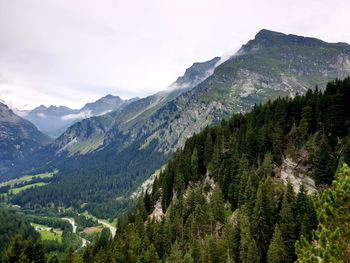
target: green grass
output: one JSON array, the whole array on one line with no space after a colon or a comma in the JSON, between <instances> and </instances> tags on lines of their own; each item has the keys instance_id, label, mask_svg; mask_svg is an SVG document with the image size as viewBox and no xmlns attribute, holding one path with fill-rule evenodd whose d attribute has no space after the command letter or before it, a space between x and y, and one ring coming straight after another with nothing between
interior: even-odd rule
<instances>
[{"instance_id":1,"label":"green grass","mask_svg":"<svg viewBox=\"0 0 350 263\"><path fill-rule=\"evenodd\" d=\"M114 227L116 227L118 221L117 219L113 219L113 221L111 222L108 220L104 219L100 219L94 216L87 211L82 212L84 213L80 213L83 215L87 217L87 218L91 218L95 220L100 220L98 221L104 222L113 226Z\"/></svg>"},{"instance_id":2,"label":"green grass","mask_svg":"<svg viewBox=\"0 0 350 263\"><path fill-rule=\"evenodd\" d=\"M45 229L50 228L49 226L35 223L31 223L31 224L40 234L41 240L43 241L47 240L51 240L56 241L60 243L62 242L62 235L61 233L57 233L53 230L54 231L42 230L38 230L38 228Z\"/></svg>"},{"instance_id":3,"label":"green grass","mask_svg":"<svg viewBox=\"0 0 350 263\"><path fill-rule=\"evenodd\" d=\"M40 182L36 183L28 185L23 186L18 188L14 188L8 191L12 194L17 194L30 188L37 187L41 187L46 185L48 184L43 182Z\"/></svg>"},{"instance_id":4,"label":"green grass","mask_svg":"<svg viewBox=\"0 0 350 263\"><path fill-rule=\"evenodd\" d=\"M44 241L48 240L52 240L56 241L60 243L62 242L62 236L54 232L43 230L45 231L40 231L41 240Z\"/></svg>"},{"instance_id":5,"label":"green grass","mask_svg":"<svg viewBox=\"0 0 350 263\"><path fill-rule=\"evenodd\" d=\"M103 145L103 136L99 136L96 136L87 140L82 143L77 144L76 146L70 149L69 150L69 154L72 155L79 153L80 154L86 154L95 150L99 147Z\"/></svg>"},{"instance_id":6,"label":"green grass","mask_svg":"<svg viewBox=\"0 0 350 263\"><path fill-rule=\"evenodd\" d=\"M35 223L31 223L32 226L36 228L48 228L48 226L46 225L39 224Z\"/></svg>"},{"instance_id":7,"label":"green grass","mask_svg":"<svg viewBox=\"0 0 350 263\"><path fill-rule=\"evenodd\" d=\"M34 175L28 175L18 178L13 179L2 183L0 183L0 187L9 186L13 186L16 184L22 183L24 182L28 182L36 178L47 178L52 177L59 172L58 171L57 169L52 172L43 173Z\"/></svg>"}]
</instances>

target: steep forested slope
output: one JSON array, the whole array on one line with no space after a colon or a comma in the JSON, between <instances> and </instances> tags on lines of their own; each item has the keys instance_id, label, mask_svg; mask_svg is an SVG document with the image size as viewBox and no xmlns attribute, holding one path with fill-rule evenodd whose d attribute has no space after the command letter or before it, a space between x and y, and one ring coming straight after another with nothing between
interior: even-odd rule
<instances>
[{"instance_id":1,"label":"steep forested slope","mask_svg":"<svg viewBox=\"0 0 350 263\"><path fill-rule=\"evenodd\" d=\"M331 188L325 191L316 201L317 207L317 211L319 222L317 230L311 241L307 241L304 237L299 244L298 242L297 248L298 262L320 262L319 259L323 259L321 262L328 262L332 263L339 262L348 262L350 257L349 243L350 241L350 199L349 201L350 193L350 170L347 165L344 165L337 174Z\"/></svg>"},{"instance_id":2,"label":"steep forested slope","mask_svg":"<svg viewBox=\"0 0 350 263\"><path fill-rule=\"evenodd\" d=\"M4 253L10 242L16 235L20 235L22 238L34 241L36 241L39 239L39 235L30 224L30 223L26 221L23 217L13 211L9 211L1 206L0 208L0 260L1 262L1 257Z\"/></svg>"},{"instance_id":3,"label":"steep forested slope","mask_svg":"<svg viewBox=\"0 0 350 263\"><path fill-rule=\"evenodd\" d=\"M88 246L83 256L85 262L101 261L106 262L162 262L294 262L297 258L295 251L295 241L302 239L302 251L297 253L303 258L314 252L315 256L325 256L328 252L333 258L340 249L339 259L346 253L346 242L338 242L339 238L348 232L341 232L337 227L346 217L347 206L346 183L347 177L340 174L335 182L332 190L327 190L316 204L316 211L313 202L303 186L295 193L291 185L284 185L279 177L280 167L286 157L299 159L301 165L308 167L307 174L316 180L319 189L328 188L333 179L340 158L346 161L350 160L350 145L349 132L350 110L346 105L350 98L350 77L342 81L335 81L328 84L325 91L308 91L305 96L297 96L293 99L287 98L280 98L263 106L255 106L252 112L244 115L238 113L217 127L209 128L187 140L184 149L176 153L165 169L154 182L152 191L144 193L137 205L137 209L119 222L116 238L112 240L105 237L106 245ZM335 240L338 251L328 245L330 241L320 246L313 242L307 245L319 221L319 229L315 237L320 243L324 240Z\"/></svg>"}]
</instances>

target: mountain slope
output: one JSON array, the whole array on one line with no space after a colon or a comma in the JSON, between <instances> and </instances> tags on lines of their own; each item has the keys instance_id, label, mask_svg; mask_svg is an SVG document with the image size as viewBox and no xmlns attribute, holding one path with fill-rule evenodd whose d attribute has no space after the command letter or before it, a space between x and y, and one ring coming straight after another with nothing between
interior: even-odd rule
<instances>
[{"instance_id":1,"label":"mountain slope","mask_svg":"<svg viewBox=\"0 0 350 263\"><path fill-rule=\"evenodd\" d=\"M70 205L77 199L77 207L80 203L91 202L96 206L85 206L89 209L104 216L108 215L108 203L94 202L103 196L111 202L117 202L108 198L115 196L123 197L135 188L166 161L173 152L183 146L187 138L200 131L207 126L217 123L234 112L243 112L251 110L256 103L264 103L279 96L295 96L319 85L320 89L324 89L327 81L350 74L350 45L342 43L331 44L316 39L262 30L233 56L222 64L218 64L218 57L202 66L194 65L199 70L187 70L184 77L178 79L180 87L189 76L189 83L197 83L196 76L200 76L201 82L194 87L190 85L184 89L170 89L126 105L123 109L105 115L84 120L74 125L52 144L39 152L18 169L38 167L43 169L48 167L61 169L59 189L65 194L65 202ZM45 194L46 189L58 187L58 185L51 185L36 191L37 195ZM96 196L84 194L91 189L96 189ZM79 185L69 187L65 186L75 183ZM62 193L56 200L62 199ZM77 195L80 190L85 193Z\"/></svg>"},{"instance_id":2,"label":"mountain slope","mask_svg":"<svg viewBox=\"0 0 350 263\"><path fill-rule=\"evenodd\" d=\"M216 68L213 74L194 89L177 98L173 103L177 110L173 111L171 107L163 107L161 115L168 115L168 127L164 134L159 133L161 149L166 151L176 149L184 144L184 139L192 134L201 130L206 126L234 112L247 112L256 104L262 103L280 96L293 96L304 93L308 89L312 89L317 85L323 90L327 82L336 78L344 78L350 74L350 45L342 43L332 44L315 39L262 30L250 41L239 50L236 55ZM155 123L151 121L145 125L152 127ZM156 120L163 123L156 126L164 125L165 120Z\"/></svg>"},{"instance_id":3,"label":"mountain slope","mask_svg":"<svg viewBox=\"0 0 350 263\"><path fill-rule=\"evenodd\" d=\"M1 147L0 156L0 171L4 171L8 167L16 165L18 161L31 154L35 152L43 146L51 141L49 137L41 133L33 124L26 120L16 115L9 107L4 104L0 103L0 149Z\"/></svg>"},{"instance_id":4,"label":"mountain slope","mask_svg":"<svg viewBox=\"0 0 350 263\"><path fill-rule=\"evenodd\" d=\"M84 257L93 262L99 260L107 262L114 260L125 262L131 258L135 261L150 262L342 262L348 258L349 226L349 170L345 165L335 177L338 163L342 165L342 160L350 160L350 110L346 106L350 98L350 77L340 81L328 83L326 91L309 91L304 95L293 98L284 97L263 105L256 106L251 112L244 114L235 114L228 120L215 127L208 128L187 140L183 149L179 151L155 180L153 186L137 202L136 209L119 221L116 237L103 246L96 245L85 250ZM281 180L281 171L285 157L298 159L299 168L303 168L308 177L318 182L321 192L309 197L304 187L295 192L291 184L285 183ZM299 244L296 250L295 243L302 240ZM329 190L323 189L332 185ZM318 227L317 232L312 232Z\"/></svg>"},{"instance_id":5,"label":"mountain slope","mask_svg":"<svg viewBox=\"0 0 350 263\"><path fill-rule=\"evenodd\" d=\"M155 118L155 113L178 96L194 87L209 76L214 70L216 63L221 59L217 57L208 61L200 63L194 63L191 67L187 69L184 75L180 77L168 88L151 96L130 102L119 110L103 116L81 121L81 122L71 127L55 141L54 145L57 151L61 151L67 149L71 152L77 153L78 152L82 153L79 149L81 145L90 145L90 152L101 147L107 146L112 143L117 143L119 147L118 152L139 138L139 132L143 129L142 125L151 118ZM89 127L97 132L87 132L78 127ZM96 141L100 143L91 143Z\"/></svg>"}]
</instances>

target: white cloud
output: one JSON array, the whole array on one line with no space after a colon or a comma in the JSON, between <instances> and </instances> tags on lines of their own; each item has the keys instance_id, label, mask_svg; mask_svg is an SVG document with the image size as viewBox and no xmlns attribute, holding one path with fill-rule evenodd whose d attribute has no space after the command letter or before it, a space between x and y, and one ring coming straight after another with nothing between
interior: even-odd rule
<instances>
[{"instance_id":1,"label":"white cloud","mask_svg":"<svg viewBox=\"0 0 350 263\"><path fill-rule=\"evenodd\" d=\"M44 114L46 113L37 113L36 115L41 118L45 118L44 119L48 117Z\"/></svg>"},{"instance_id":2,"label":"white cloud","mask_svg":"<svg viewBox=\"0 0 350 263\"><path fill-rule=\"evenodd\" d=\"M61 104L79 109L86 101L93 101L109 93L126 98L151 94L168 86L195 61L205 61L231 50L236 50L255 35L262 28L316 37L332 42L350 42L348 11L350 7L349 0L283 0L255 0L245 1L223 0L180 0L176 1L164 0L145 1L141 0L122 1L118 0L78 0L74 1L62 0L41 1L31 0L0 2L0 99L12 102L17 108L27 104L27 108L40 105Z\"/></svg>"},{"instance_id":3,"label":"white cloud","mask_svg":"<svg viewBox=\"0 0 350 263\"><path fill-rule=\"evenodd\" d=\"M71 114L65 115L60 118L63 120L74 120L85 119L91 117L92 117L92 113L91 110L85 110L87 111L83 111L76 114Z\"/></svg>"},{"instance_id":4,"label":"white cloud","mask_svg":"<svg viewBox=\"0 0 350 263\"><path fill-rule=\"evenodd\" d=\"M107 110L105 111L104 111L101 113L96 116L101 116L106 114L112 111L113 110Z\"/></svg>"}]
</instances>

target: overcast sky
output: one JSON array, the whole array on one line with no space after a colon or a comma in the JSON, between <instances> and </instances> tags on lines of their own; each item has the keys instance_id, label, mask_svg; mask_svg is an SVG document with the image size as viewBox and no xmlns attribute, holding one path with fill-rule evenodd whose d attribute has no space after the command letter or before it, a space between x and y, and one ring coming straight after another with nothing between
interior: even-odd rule
<instances>
[{"instance_id":1,"label":"overcast sky","mask_svg":"<svg viewBox=\"0 0 350 263\"><path fill-rule=\"evenodd\" d=\"M283 32L315 37L331 42L350 42L350 0L257 0L253 1L217 0L94 0L0 0L0 99L19 108L30 108L40 105L64 105L75 108L81 107L84 103L95 100L109 93L123 98L142 97L166 88L194 62L205 61L228 52L233 52L250 39L262 28Z\"/></svg>"}]
</instances>

